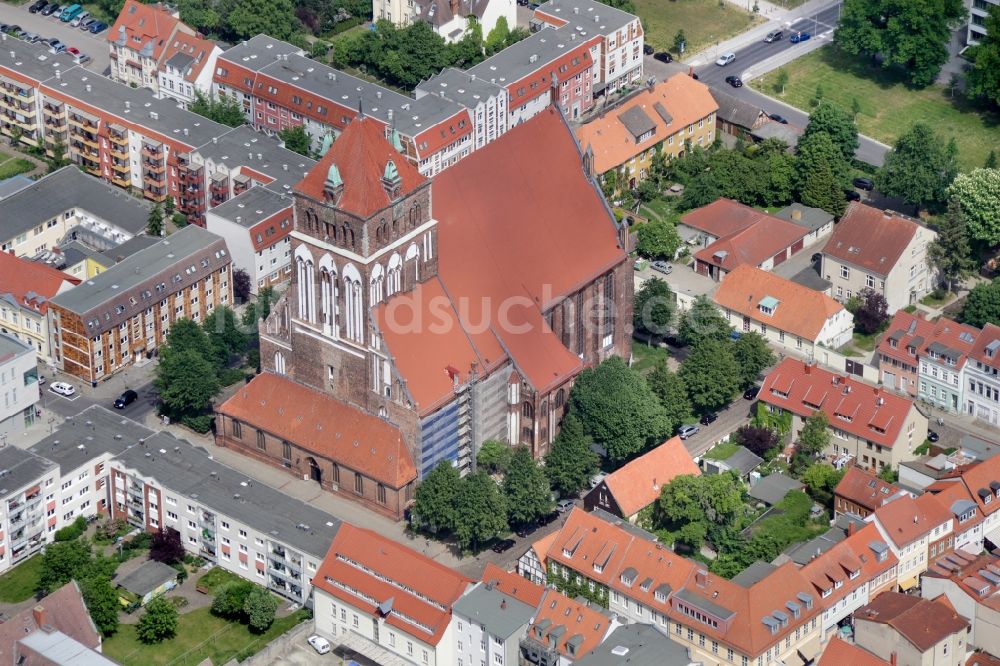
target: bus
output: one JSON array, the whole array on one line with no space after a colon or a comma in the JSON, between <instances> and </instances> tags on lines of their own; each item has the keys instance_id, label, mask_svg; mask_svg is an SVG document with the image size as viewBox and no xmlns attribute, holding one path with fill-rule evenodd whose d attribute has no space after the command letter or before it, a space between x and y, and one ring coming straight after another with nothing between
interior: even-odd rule
<instances>
[{"instance_id":1,"label":"bus","mask_svg":"<svg viewBox=\"0 0 1000 666\"><path fill-rule=\"evenodd\" d=\"M68 22L72 20L84 10L81 4L74 4L65 8L60 15L60 20L64 22Z\"/></svg>"}]
</instances>

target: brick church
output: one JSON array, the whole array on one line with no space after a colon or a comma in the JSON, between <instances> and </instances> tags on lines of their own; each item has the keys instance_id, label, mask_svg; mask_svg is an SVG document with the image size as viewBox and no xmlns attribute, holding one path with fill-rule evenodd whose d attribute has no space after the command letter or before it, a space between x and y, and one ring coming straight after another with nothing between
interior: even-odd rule
<instances>
[{"instance_id":1,"label":"brick church","mask_svg":"<svg viewBox=\"0 0 1000 666\"><path fill-rule=\"evenodd\" d=\"M234 447L399 518L412 497L416 481L444 460L468 470L481 443L489 438L527 445L538 458L549 450L576 374L614 354L628 358L632 316L632 273L624 246L627 230L619 228L590 174L572 133L557 109L550 108L428 181L401 153L397 137L376 120L357 117L295 189L295 222L290 241L294 267L292 284L261 325L261 358L265 371L218 409L218 444Z\"/></svg>"}]
</instances>

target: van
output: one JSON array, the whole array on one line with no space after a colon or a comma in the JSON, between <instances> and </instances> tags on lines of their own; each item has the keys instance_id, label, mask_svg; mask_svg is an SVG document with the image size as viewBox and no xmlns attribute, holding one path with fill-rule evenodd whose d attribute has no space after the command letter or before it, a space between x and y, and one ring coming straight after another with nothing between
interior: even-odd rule
<instances>
[{"instance_id":1,"label":"van","mask_svg":"<svg viewBox=\"0 0 1000 666\"><path fill-rule=\"evenodd\" d=\"M79 27L81 23L89 17L89 12L83 11L76 16L69 24L73 27Z\"/></svg>"},{"instance_id":2,"label":"van","mask_svg":"<svg viewBox=\"0 0 1000 666\"><path fill-rule=\"evenodd\" d=\"M69 22L75 18L83 11L83 7L79 4L74 4L65 8L60 15L60 20L64 22Z\"/></svg>"}]
</instances>

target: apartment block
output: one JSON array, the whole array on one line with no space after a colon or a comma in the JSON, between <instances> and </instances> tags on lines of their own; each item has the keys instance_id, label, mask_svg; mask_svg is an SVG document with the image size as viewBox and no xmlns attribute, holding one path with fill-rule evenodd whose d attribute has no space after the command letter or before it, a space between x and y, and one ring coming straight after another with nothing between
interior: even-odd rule
<instances>
[{"instance_id":1,"label":"apartment block","mask_svg":"<svg viewBox=\"0 0 1000 666\"><path fill-rule=\"evenodd\" d=\"M70 289L81 281L60 271L45 265L17 257L7 252L0 252L0 333L11 336L29 345L33 350L38 360L44 363L51 363L51 353L48 320L49 301L57 295Z\"/></svg>"},{"instance_id":2,"label":"apartment block","mask_svg":"<svg viewBox=\"0 0 1000 666\"><path fill-rule=\"evenodd\" d=\"M6 446L8 436L15 437L27 427L33 424L40 413L35 406L40 400L38 377L38 360L34 346L7 334L0 334L0 392L3 402L0 408L0 442Z\"/></svg>"},{"instance_id":3,"label":"apartment block","mask_svg":"<svg viewBox=\"0 0 1000 666\"><path fill-rule=\"evenodd\" d=\"M59 477L58 467L53 463L35 454L13 446L4 446L0 451L0 572L10 569L41 550L45 543L51 540L56 527L56 504L54 500L54 487Z\"/></svg>"}]
</instances>

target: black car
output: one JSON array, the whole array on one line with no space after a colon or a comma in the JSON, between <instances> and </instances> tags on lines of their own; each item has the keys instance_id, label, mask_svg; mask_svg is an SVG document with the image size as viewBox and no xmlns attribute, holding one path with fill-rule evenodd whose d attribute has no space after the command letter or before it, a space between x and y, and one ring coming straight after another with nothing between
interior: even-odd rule
<instances>
[{"instance_id":1,"label":"black car","mask_svg":"<svg viewBox=\"0 0 1000 666\"><path fill-rule=\"evenodd\" d=\"M768 33L764 40L765 43L772 43L781 40L783 37L783 31L779 30L773 30Z\"/></svg>"},{"instance_id":2,"label":"black car","mask_svg":"<svg viewBox=\"0 0 1000 666\"><path fill-rule=\"evenodd\" d=\"M727 76L724 81L735 88L739 88L743 86L743 82L739 77L735 76Z\"/></svg>"},{"instance_id":3,"label":"black car","mask_svg":"<svg viewBox=\"0 0 1000 666\"><path fill-rule=\"evenodd\" d=\"M46 7L48 3L47 0L39 0L31 5L28 10L31 13L37 13Z\"/></svg>"},{"instance_id":4,"label":"black car","mask_svg":"<svg viewBox=\"0 0 1000 666\"><path fill-rule=\"evenodd\" d=\"M16 35L22 32L22 29L17 25L8 25L4 27L3 32L13 35Z\"/></svg>"},{"instance_id":5,"label":"black car","mask_svg":"<svg viewBox=\"0 0 1000 666\"><path fill-rule=\"evenodd\" d=\"M853 184L856 188L868 191L870 191L874 188L874 184L872 179L864 177L858 177L853 179Z\"/></svg>"},{"instance_id":6,"label":"black car","mask_svg":"<svg viewBox=\"0 0 1000 666\"><path fill-rule=\"evenodd\" d=\"M56 3L48 5L43 8L39 11L40 15L49 16L56 12L61 7Z\"/></svg>"},{"instance_id":7,"label":"black car","mask_svg":"<svg viewBox=\"0 0 1000 666\"><path fill-rule=\"evenodd\" d=\"M648 44L644 44L643 49L644 54L647 55L652 55L654 52L654 48Z\"/></svg>"},{"instance_id":8,"label":"black car","mask_svg":"<svg viewBox=\"0 0 1000 666\"><path fill-rule=\"evenodd\" d=\"M673 57L670 53L665 51L661 51L654 54L654 59L665 63L669 63L673 61Z\"/></svg>"},{"instance_id":9,"label":"black car","mask_svg":"<svg viewBox=\"0 0 1000 666\"><path fill-rule=\"evenodd\" d=\"M744 399L751 400L756 398L760 390L760 386L754 386L747 389L743 394Z\"/></svg>"},{"instance_id":10,"label":"black car","mask_svg":"<svg viewBox=\"0 0 1000 666\"><path fill-rule=\"evenodd\" d=\"M788 124L788 121L782 116L778 114L772 113L767 116L773 121L782 124Z\"/></svg>"},{"instance_id":11,"label":"black car","mask_svg":"<svg viewBox=\"0 0 1000 666\"><path fill-rule=\"evenodd\" d=\"M845 199L848 201L861 201L861 195L857 191L853 190L845 190Z\"/></svg>"},{"instance_id":12,"label":"black car","mask_svg":"<svg viewBox=\"0 0 1000 666\"><path fill-rule=\"evenodd\" d=\"M134 402L138 399L138 395L136 391L130 389L125 391L115 400L114 405L115 409L123 409Z\"/></svg>"},{"instance_id":13,"label":"black car","mask_svg":"<svg viewBox=\"0 0 1000 666\"><path fill-rule=\"evenodd\" d=\"M515 545L515 541L511 539L505 539L500 541L499 541L492 546L491 551L498 553L504 553Z\"/></svg>"},{"instance_id":14,"label":"black car","mask_svg":"<svg viewBox=\"0 0 1000 666\"><path fill-rule=\"evenodd\" d=\"M701 424L706 426L712 423L718 419L718 414L713 412L709 412L704 415L700 420Z\"/></svg>"},{"instance_id":15,"label":"black car","mask_svg":"<svg viewBox=\"0 0 1000 666\"><path fill-rule=\"evenodd\" d=\"M531 534L537 529L537 525L528 525L517 528L516 535L521 538L526 538Z\"/></svg>"},{"instance_id":16,"label":"black car","mask_svg":"<svg viewBox=\"0 0 1000 666\"><path fill-rule=\"evenodd\" d=\"M939 435L936 431L928 430L927 439L928 441L933 443L939 441Z\"/></svg>"}]
</instances>

